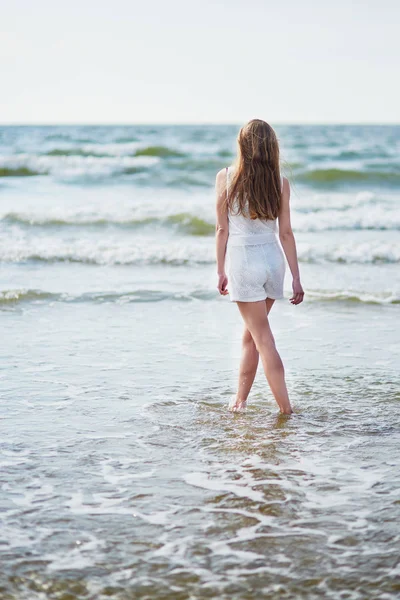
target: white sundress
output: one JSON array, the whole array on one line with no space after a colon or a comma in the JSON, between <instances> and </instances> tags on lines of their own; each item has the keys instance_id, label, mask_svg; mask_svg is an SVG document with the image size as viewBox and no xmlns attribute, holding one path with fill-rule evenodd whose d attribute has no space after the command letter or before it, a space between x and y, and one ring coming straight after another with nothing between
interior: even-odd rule
<instances>
[{"instance_id":1,"label":"white sundress","mask_svg":"<svg viewBox=\"0 0 400 600\"><path fill-rule=\"evenodd\" d=\"M286 264L284 255L278 239L277 219L271 220L251 219L242 215L233 215L228 210L229 232L226 250L226 269L230 301L239 301L248 302L264 300L270 298L275 300L284 298L283 288ZM226 167L227 179L227 194L229 190L232 167ZM283 180L281 176L281 184L283 188Z\"/></svg>"}]
</instances>

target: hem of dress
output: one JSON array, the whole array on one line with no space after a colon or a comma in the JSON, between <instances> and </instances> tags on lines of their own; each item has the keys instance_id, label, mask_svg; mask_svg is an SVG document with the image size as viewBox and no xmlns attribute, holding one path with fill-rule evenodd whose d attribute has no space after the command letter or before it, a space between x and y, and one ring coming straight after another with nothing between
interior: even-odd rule
<instances>
[{"instance_id":1,"label":"hem of dress","mask_svg":"<svg viewBox=\"0 0 400 600\"><path fill-rule=\"evenodd\" d=\"M253 302L265 300L267 297L266 295L262 297L255 297L243 299L237 298L231 298L229 299L233 302Z\"/></svg>"},{"instance_id":2,"label":"hem of dress","mask_svg":"<svg viewBox=\"0 0 400 600\"><path fill-rule=\"evenodd\" d=\"M264 300L268 299L277 300L281 300L285 299L285 296L281 295L283 296L274 297L266 295L267 296L259 297L255 297L243 299L237 298L230 298L231 303L232 302L255 302Z\"/></svg>"}]
</instances>

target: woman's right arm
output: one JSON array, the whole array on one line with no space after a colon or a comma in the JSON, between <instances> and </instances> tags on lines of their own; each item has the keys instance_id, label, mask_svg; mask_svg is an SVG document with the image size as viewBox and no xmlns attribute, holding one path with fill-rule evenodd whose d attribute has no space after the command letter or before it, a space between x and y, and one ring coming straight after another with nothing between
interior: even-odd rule
<instances>
[{"instance_id":1,"label":"woman's right arm","mask_svg":"<svg viewBox=\"0 0 400 600\"><path fill-rule=\"evenodd\" d=\"M218 289L221 295L227 295L228 291L227 286L228 282L225 270L225 265L226 247L229 234L229 225L227 208L226 203L226 172L224 168L217 173L215 186L216 196L216 253L218 284Z\"/></svg>"},{"instance_id":2,"label":"woman's right arm","mask_svg":"<svg viewBox=\"0 0 400 600\"><path fill-rule=\"evenodd\" d=\"M293 279L292 285L293 291L293 295L290 301L293 304L298 304L302 302L304 297L304 292L300 281L300 277L296 246L295 240L291 225L290 214L290 188L289 181L284 176L283 181L283 187L280 214L278 219L279 223L279 238L287 259Z\"/></svg>"}]
</instances>

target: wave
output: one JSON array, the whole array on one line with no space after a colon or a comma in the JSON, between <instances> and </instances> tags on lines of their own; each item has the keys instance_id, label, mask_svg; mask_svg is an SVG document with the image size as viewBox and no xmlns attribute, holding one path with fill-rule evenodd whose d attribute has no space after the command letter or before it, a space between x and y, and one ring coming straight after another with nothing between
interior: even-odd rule
<instances>
[{"instance_id":1,"label":"wave","mask_svg":"<svg viewBox=\"0 0 400 600\"><path fill-rule=\"evenodd\" d=\"M136 142L140 141L138 140L140 139L134 136L127 136L125 137L118 137L113 141L118 144L124 144L129 143Z\"/></svg>"},{"instance_id":2,"label":"wave","mask_svg":"<svg viewBox=\"0 0 400 600\"><path fill-rule=\"evenodd\" d=\"M129 141L118 143L97 143L54 147L37 154L17 153L0 157L0 177L19 177L39 175L49 175L67 182L84 182L88 184L98 182L109 181L113 183L124 176L144 174L136 178L139 185L151 186L182 187L187 186L194 187L201 186L211 189L214 183L216 172L230 162L228 150L215 148L208 153L196 153L186 152L168 145L151 145L140 147L138 142ZM293 174L294 184L298 181L315 189L355 184L365 187L369 185L400 186L400 167L394 164L382 165L378 164L364 165L363 169L319 168L309 170L300 162L285 165L286 169Z\"/></svg>"},{"instance_id":3,"label":"wave","mask_svg":"<svg viewBox=\"0 0 400 600\"><path fill-rule=\"evenodd\" d=\"M0 305L7 305L14 304L22 302L28 302L44 300L48 300L52 298L55 294L38 290L20 290L4 290L0 291Z\"/></svg>"},{"instance_id":4,"label":"wave","mask_svg":"<svg viewBox=\"0 0 400 600\"><path fill-rule=\"evenodd\" d=\"M90 157L90 156L102 158L110 156L110 154L98 152L94 149L73 148L67 149L60 148L56 148L45 153L45 156L55 157L72 156Z\"/></svg>"},{"instance_id":5,"label":"wave","mask_svg":"<svg viewBox=\"0 0 400 600\"><path fill-rule=\"evenodd\" d=\"M79 303L113 303L120 304L137 303L160 302L166 300L184 302L196 300L214 300L219 297L215 289L197 288L192 290L183 292L179 291L174 292L170 291L141 289L122 292L88 292L81 294L57 293L33 289L13 289L0 291L0 309L12 307L26 303L40 304L52 302ZM327 302L384 305L400 305L400 296L389 292L381 294L373 294L365 292L349 291L306 290L306 300L313 302Z\"/></svg>"},{"instance_id":6,"label":"wave","mask_svg":"<svg viewBox=\"0 0 400 600\"><path fill-rule=\"evenodd\" d=\"M7 257L4 262L32 262L55 263L60 262L85 264L90 265L124 265L128 266L139 265L160 265L177 266L207 264L211 264L215 261L211 259L196 257L187 257L178 255L174 256L167 252L155 254L150 256L144 256L134 257L121 253L114 255L110 253L86 255L75 252L58 254L50 252L27 252L25 253L17 253L12 256L11 253L7 253ZM0 255L0 263L4 260Z\"/></svg>"},{"instance_id":7,"label":"wave","mask_svg":"<svg viewBox=\"0 0 400 600\"><path fill-rule=\"evenodd\" d=\"M234 157L234 153L230 150L228 150L222 149L217 152L217 155L222 158L232 158Z\"/></svg>"},{"instance_id":8,"label":"wave","mask_svg":"<svg viewBox=\"0 0 400 600\"><path fill-rule=\"evenodd\" d=\"M199 236L210 235L215 233L215 225L208 222L198 217L192 215L188 213L179 213L177 214L168 216L165 220L168 224L169 223L176 225L187 234Z\"/></svg>"},{"instance_id":9,"label":"wave","mask_svg":"<svg viewBox=\"0 0 400 600\"><path fill-rule=\"evenodd\" d=\"M32 169L23 166L21 167L10 168L8 167L0 167L0 177L22 177L31 176L46 175L48 172L40 171L36 171Z\"/></svg>"},{"instance_id":10,"label":"wave","mask_svg":"<svg viewBox=\"0 0 400 600\"><path fill-rule=\"evenodd\" d=\"M182 171L195 172L201 172L207 176L207 179L209 176L210 171L215 175L217 171L225 167L227 161L218 156L215 157L211 156L205 157L190 157L185 160L178 161L175 166L178 169ZM208 179L208 186L212 182Z\"/></svg>"},{"instance_id":11,"label":"wave","mask_svg":"<svg viewBox=\"0 0 400 600\"><path fill-rule=\"evenodd\" d=\"M306 183L315 184L329 184L352 183L379 183L400 184L400 171L384 171L372 170L368 171L339 169L335 168L329 169L316 169L298 173L294 178Z\"/></svg>"},{"instance_id":12,"label":"wave","mask_svg":"<svg viewBox=\"0 0 400 600\"><path fill-rule=\"evenodd\" d=\"M212 239L189 237L159 241L156 236L138 238L134 236L123 237L116 235L108 237L80 237L73 239L56 236L39 236L22 238L11 235L7 240L4 236L0 244L0 262L9 263L43 262L47 263L66 262L96 265L168 265L172 266L210 264L215 263L215 249ZM396 264L400 263L400 244L393 242L367 242L320 247L313 244L297 243L299 261L303 263L332 263L361 265Z\"/></svg>"},{"instance_id":13,"label":"wave","mask_svg":"<svg viewBox=\"0 0 400 600\"><path fill-rule=\"evenodd\" d=\"M175 229L184 234L199 236L215 235L215 223L212 217L201 217L188 212L179 212L167 215L153 216L137 216L130 213L114 214L110 213L97 215L94 208L92 213L59 211L58 213L39 215L34 213L12 212L0 215L0 222L7 224L28 227L53 228L91 227L104 228L112 226L127 229L139 229L152 225ZM317 204L308 206L304 209L300 206L293 209L292 218L294 232L350 231L372 230L376 231L389 230L400 230L400 210L370 202L368 195L363 203L354 201L355 206L351 207L346 206L328 209Z\"/></svg>"},{"instance_id":14,"label":"wave","mask_svg":"<svg viewBox=\"0 0 400 600\"><path fill-rule=\"evenodd\" d=\"M213 290L201 289L195 289L185 292L174 292L158 290L153 290L141 289L128 292L99 292L79 294L59 293L54 293L40 290L30 289L13 289L0 291L0 306L7 307L27 303L65 302L74 303L90 302L99 303L116 303L120 304L148 302L159 302L165 300L183 301L204 300L214 299L217 295L217 292Z\"/></svg>"},{"instance_id":15,"label":"wave","mask_svg":"<svg viewBox=\"0 0 400 600\"><path fill-rule=\"evenodd\" d=\"M344 150L339 153L336 158L340 160L353 160L369 158L390 158L390 154L383 149L379 148L366 148L358 151L348 150Z\"/></svg>"},{"instance_id":16,"label":"wave","mask_svg":"<svg viewBox=\"0 0 400 600\"><path fill-rule=\"evenodd\" d=\"M177 213L163 217L121 218L84 216L72 215L70 219L66 216L62 217L52 217L54 216L43 217L33 216L10 212L4 215L0 220L5 223L13 225L17 224L32 227L91 227L109 227L110 225L119 226L125 228L138 228L150 225L175 226L183 233L196 236L205 236L215 234L215 225L201 218L189 213Z\"/></svg>"},{"instance_id":17,"label":"wave","mask_svg":"<svg viewBox=\"0 0 400 600\"><path fill-rule=\"evenodd\" d=\"M295 231L309 232L320 231L349 231L372 230L376 231L387 230L400 230L400 210L381 206L370 206L360 205L351 208L326 210L316 207L315 213L310 211L304 213L293 211L293 226Z\"/></svg>"},{"instance_id":18,"label":"wave","mask_svg":"<svg viewBox=\"0 0 400 600\"><path fill-rule=\"evenodd\" d=\"M349 291L330 291L306 290L307 299L324 302L343 302L369 304L379 304L383 305L388 304L400 304L400 296L389 292L384 294L373 294L365 292Z\"/></svg>"},{"instance_id":19,"label":"wave","mask_svg":"<svg viewBox=\"0 0 400 600\"><path fill-rule=\"evenodd\" d=\"M69 134L61 133L53 133L45 136L44 140L55 141L69 141L72 139L70 135Z\"/></svg>"},{"instance_id":20,"label":"wave","mask_svg":"<svg viewBox=\"0 0 400 600\"><path fill-rule=\"evenodd\" d=\"M49 141L73 142L78 143L83 143L87 144L94 143L94 140L91 138L79 136L75 136L71 133L68 134L64 133L53 133L45 136L44 140Z\"/></svg>"},{"instance_id":21,"label":"wave","mask_svg":"<svg viewBox=\"0 0 400 600\"><path fill-rule=\"evenodd\" d=\"M71 156L84 157L97 157L101 158L112 157L116 158L124 156L137 157L141 157L170 158L175 157L182 158L187 156L185 153L165 146L148 146L136 149L137 145L134 139L130 138L124 138L124 142L120 141L113 144L99 144L85 145L84 147L54 148L44 153L45 156L54 157L67 157Z\"/></svg>"},{"instance_id":22,"label":"wave","mask_svg":"<svg viewBox=\"0 0 400 600\"><path fill-rule=\"evenodd\" d=\"M298 249L299 261L308 263L327 262L349 264L395 264L400 262L400 245L394 242L380 242L372 242L354 243L324 247L318 247L313 244L298 243Z\"/></svg>"},{"instance_id":23,"label":"wave","mask_svg":"<svg viewBox=\"0 0 400 600\"><path fill-rule=\"evenodd\" d=\"M346 149L336 152L329 152L330 145L326 145L326 152L324 152L324 148L322 148L318 151L314 152L310 149L309 158L313 161L319 162L340 161L340 163L369 160L389 159L393 158L393 153L392 155L382 149L376 148L365 148L358 150L350 150Z\"/></svg>"},{"instance_id":24,"label":"wave","mask_svg":"<svg viewBox=\"0 0 400 600\"><path fill-rule=\"evenodd\" d=\"M164 158L171 157L183 157L187 155L180 151L164 146L148 146L137 150L136 149L135 156L151 156Z\"/></svg>"},{"instance_id":25,"label":"wave","mask_svg":"<svg viewBox=\"0 0 400 600\"><path fill-rule=\"evenodd\" d=\"M81 155L62 150L54 150L58 154L51 156L47 154L38 155L20 154L1 158L0 167L0 177L32 175L52 175L57 178L67 181L103 181L117 176L134 174L145 171L159 161L158 157L145 156L137 157L127 153L116 156L105 152L102 156L96 155L97 149L92 150L83 148Z\"/></svg>"},{"instance_id":26,"label":"wave","mask_svg":"<svg viewBox=\"0 0 400 600\"><path fill-rule=\"evenodd\" d=\"M122 239L117 236L105 239L103 235L100 239L82 238L72 240L56 237L14 238L0 240L0 263L72 263L103 266L126 265L148 266L153 265L166 265L173 266L209 264L214 263L214 249L212 244L193 243L193 237L190 242L185 244L182 240L159 243L154 238L150 244L147 238L135 239Z\"/></svg>"}]
</instances>

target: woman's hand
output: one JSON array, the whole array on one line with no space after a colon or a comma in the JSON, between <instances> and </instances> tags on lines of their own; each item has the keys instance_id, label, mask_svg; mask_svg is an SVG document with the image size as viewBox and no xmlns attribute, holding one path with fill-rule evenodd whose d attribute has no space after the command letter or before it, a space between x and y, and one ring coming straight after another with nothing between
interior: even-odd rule
<instances>
[{"instance_id":1,"label":"woman's hand","mask_svg":"<svg viewBox=\"0 0 400 600\"><path fill-rule=\"evenodd\" d=\"M217 285L220 294L223 295L227 295L228 293L227 287L228 281L227 277L225 273L222 273L218 274L218 287Z\"/></svg>"},{"instance_id":2,"label":"woman's hand","mask_svg":"<svg viewBox=\"0 0 400 600\"><path fill-rule=\"evenodd\" d=\"M290 297L290 302L295 305L296 305L302 302L304 297L304 292L302 286L300 282L300 279L294 278L292 283L293 295L291 299Z\"/></svg>"}]
</instances>

